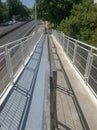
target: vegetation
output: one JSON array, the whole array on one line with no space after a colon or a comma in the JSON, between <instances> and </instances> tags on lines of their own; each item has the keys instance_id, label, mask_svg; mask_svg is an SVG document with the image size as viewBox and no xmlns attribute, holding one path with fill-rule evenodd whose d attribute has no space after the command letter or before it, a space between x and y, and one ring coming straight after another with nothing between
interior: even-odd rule
<instances>
[{"instance_id":1,"label":"vegetation","mask_svg":"<svg viewBox=\"0 0 97 130\"><path fill-rule=\"evenodd\" d=\"M7 20L9 16L8 7L5 3L0 3L0 22L5 21L6 21L6 18Z\"/></svg>"},{"instance_id":2,"label":"vegetation","mask_svg":"<svg viewBox=\"0 0 97 130\"><path fill-rule=\"evenodd\" d=\"M21 1L19 0L7 0L7 2L5 3L1 3L0 1L0 22L8 21L8 20L13 18L14 17L18 18L19 19L20 18L25 19L29 17L31 13L32 10L23 5Z\"/></svg>"},{"instance_id":3,"label":"vegetation","mask_svg":"<svg viewBox=\"0 0 97 130\"><path fill-rule=\"evenodd\" d=\"M38 11L38 17L44 19L44 20L48 20L51 24L52 26L54 23L54 27L63 32L67 35L93 45L97 46L97 4L95 4L94 5L93 0L49 0L38 0L38 5L37 3Z\"/></svg>"},{"instance_id":4,"label":"vegetation","mask_svg":"<svg viewBox=\"0 0 97 130\"><path fill-rule=\"evenodd\" d=\"M88 1L83 2L77 5L75 5L74 3L73 8L71 11L71 15L67 18L62 20L58 26L56 27L61 31L62 31L66 34L72 37L88 43L93 45L97 46L97 12L96 14L97 10L97 4L93 4L92 2L88 0Z\"/></svg>"},{"instance_id":5,"label":"vegetation","mask_svg":"<svg viewBox=\"0 0 97 130\"><path fill-rule=\"evenodd\" d=\"M22 4L23 3L19 1L21 0L7 0L8 5L9 9L9 16L11 19L14 15L21 18L25 18L29 17L29 9L25 6Z\"/></svg>"},{"instance_id":6,"label":"vegetation","mask_svg":"<svg viewBox=\"0 0 97 130\"><path fill-rule=\"evenodd\" d=\"M94 5L93 0L37 0L37 6L38 18L49 21L51 23L50 27L54 26L53 27L58 29L59 30L72 37L88 43L93 45L97 46L97 8L97 4L95 4ZM14 17L14 16L17 18L21 18L25 19L25 18L29 17L30 14L32 10L27 8L28 7L24 6L20 0L7 0L7 3L1 3L0 1L0 22L5 21Z\"/></svg>"},{"instance_id":7,"label":"vegetation","mask_svg":"<svg viewBox=\"0 0 97 130\"><path fill-rule=\"evenodd\" d=\"M39 0L37 1L38 5L37 3L38 13L38 18L42 18L43 19L52 22L50 23L54 23L55 27L60 23L62 19L68 17L71 13L70 11L73 7L73 3L78 3L78 0ZM80 3L81 0L79 0Z\"/></svg>"}]
</instances>

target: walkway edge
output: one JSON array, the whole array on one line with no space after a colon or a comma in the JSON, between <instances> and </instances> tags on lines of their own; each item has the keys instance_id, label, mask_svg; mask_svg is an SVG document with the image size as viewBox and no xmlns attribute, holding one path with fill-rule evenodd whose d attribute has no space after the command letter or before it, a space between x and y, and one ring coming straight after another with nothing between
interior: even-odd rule
<instances>
[{"instance_id":1,"label":"walkway edge","mask_svg":"<svg viewBox=\"0 0 97 130\"><path fill-rule=\"evenodd\" d=\"M11 90L17 80L23 71L26 65L30 59L37 45L41 39L43 35L42 33L39 39L36 43L33 49L31 54L30 54L25 62L25 66L22 65L17 72L13 81L13 83L9 83L5 89L2 93L2 95L0 95L0 107L4 101Z\"/></svg>"},{"instance_id":2,"label":"walkway edge","mask_svg":"<svg viewBox=\"0 0 97 130\"><path fill-rule=\"evenodd\" d=\"M52 34L52 37L54 41L58 51L59 55L60 58L62 63L64 66L64 68L68 77L69 77L69 80L72 85L74 92L77 98L83 113L85 117L90 129L92 130L96 130L97 126L97 124L96 120L93 119L97 119L97 114L95 114L95 112L97 109L97 100L94 96L90 89L89 88L82 79L79 74L71 63L67 56L65 54L61 46L57 41L55 37ZM71 71L72 69L72 73Z\"/></svg>"}]
</instances>

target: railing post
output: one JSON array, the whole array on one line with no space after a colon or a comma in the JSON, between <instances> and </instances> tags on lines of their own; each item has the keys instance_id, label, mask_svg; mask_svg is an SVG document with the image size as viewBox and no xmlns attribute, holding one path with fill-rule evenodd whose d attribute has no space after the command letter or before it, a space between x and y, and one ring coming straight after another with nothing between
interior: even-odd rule
<instances>
[{"instance_id":1,"label":"railing post","mask_svg":"<svg viewBox=\"0 0 97 130\"><path fill-rule=\"evenodd\" d=\"M87 62L84 76L85 81L86 85L88 82L90 71L93 59L93 50L92 47L88 54Z\"/></svg>"},{"instance_id":2,"label":"railing post","mask_svg":"<svg viewBox=\"0 0 97 130\"><path fill-rule=\"evenodd\" d=\"M60 32L58 35L59 39L58 41L60 44L60 38L61 40L60 36Z\"/></svg>"},{"instance_id":3,"label":"railing post","mask_svg":"<svg viewBox=\"0 0 97 130\"><path fill-rule=\"evenodd\" d=\"M28 46L29 52L29 56L31 56L32 47L30 43L30 41L31 43L33 39L32 38L28 40ZM32 40L31 41L31 39L32 39Z\"/></svg>"},{"instance_id":4,"label":"railing post","mask_svg":"<svg viewBox=\"0 0 97 130\"><path fill-rule=\"evenodd\" d=\"M24 66L24 52L23 43L20 44L20 45L22 58L22 63Z\"/></svg>"},{"instance_id":5,"label":"railing post","mask_svg":"<svg viewBox=\"0 0 97 130\"><path fill-rule=\"evenodd\" d=\"M9 78L12 83L13 79L13 71L12 64L11 60L10 53L7 46L5 46L5 58L6 62L7 70L9 77Z\"/></svg>"},{"instance_id":6,"label":"railing post","mask_svg":"<svg viewBox=\"0 0 97 130\"><path fill-rule=\"evenodd\" d=\"M66 52L68 56L69 46L69 39L68 37L67 46L67 51Z\"/></svg>"},{"instance_id":7,"label":"railing post","mask_svg":"<svg viewBox=\"0 0 97 130\"><path fill-rule=\"evenodd\" d=\"M59 42L61 46L61 31L59 34Z\"/></svg>"},{"instance_id":8,"label":"railing post","mask_svg":"<svg viewBox=\"0 0 97 130\"><path fill-rule=\"evenodd\" d=\"M64 50L64 33L62 33L62 47Z\"/></svg>"},{"instance_id":9,"label":"railing post","mask_svg":"<svg viewBox=\"0 0 97 130\"><path fill-rule=\"evenodd\" d=\"M63 36L61 31L60 34L60 43L62 47L63 40Z\"/></svg>"},{"instance_id":10,"label":"railing post","mask_svg":"<svg viewBox=\"0 0 97 130\"><path fill-rule=\"evenodd\" d=\"M75 42L74 50L73 61L73 65L75 62L76 55L77 49L77 42Z\"/></svg>"}]
</instances>

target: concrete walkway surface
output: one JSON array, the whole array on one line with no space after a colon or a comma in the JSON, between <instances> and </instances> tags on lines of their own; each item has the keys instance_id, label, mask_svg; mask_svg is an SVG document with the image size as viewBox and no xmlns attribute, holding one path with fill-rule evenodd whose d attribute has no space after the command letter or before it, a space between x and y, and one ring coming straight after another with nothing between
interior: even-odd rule
<instances>
[{"instance_id":1,"label":"concrete walkway surface","mask_svg":"<svg viewBox=\"0 0 97 130\"><path fill-rule=\"evenodd\" d=\"M75 69L73 65L71 64L69 59L68 59L59 43L57 42L54 36L52 36L54 44L52 44L52 49L54 57L57 70L57 80L56 103L56 108L55 112L57 117L56 122L56 130L97 130L97 100L92 93L88 87L89 86L86 86L84 82L81 78L77 71Z\"/></svg>"}]
</instances>

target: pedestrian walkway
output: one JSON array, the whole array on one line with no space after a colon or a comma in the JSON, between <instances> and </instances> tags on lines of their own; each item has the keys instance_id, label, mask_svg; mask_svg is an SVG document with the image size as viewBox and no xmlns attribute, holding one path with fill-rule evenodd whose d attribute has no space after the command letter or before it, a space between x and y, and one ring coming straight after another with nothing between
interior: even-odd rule
<instances>
[{"instance_id":1,"label":"pedestrian walkway","mask_svg":"<svg viewBox=\"0 0 97 130\"><path fill-rule=\"evenodd\" d=\"M45 78L48 73L48 60L47 41L47 36L44 34L41 39L37 45L35 50L28 63L25 67L22 73L15 84L14 85L11 91L4 102L0 108L0 130L30 130L35 129L33 130L38 130L42 129L43 125L42 125L44 120L46 120L46 118L43 119L45 108L44 106L45 102L44 97L45 93L48 93L48 89L49 85L48 77L46 78ZM45 97L46 100L48 98L46 97ZM48 122L49 124L49 120L48 118ZM48 106L48 103L47 104ZM49 109L48 110L49 112Z\"/></svg>"},{"instance_id":2,"label":"pedestrian walkway","mask_svg":"<svg viewBox=\"0 0 97 130\"><path fill-rule=\"evenodd\" d=\"M97 108L97 102L95 98L88 87L86 86L79 75L76 71L72 64L70 62L66 55L64 53L61 47L54 37L53 36L52 49L53 53L57 70L57 79L56 100L56 108L55 112L57 119L55 119L56 121L56 130L97 130L97 112L96 114ZM54 41L54 45L53 43Z\"/></svg>"},{"instance_id":3,"label":"pedestrian walkway","mask_svg":"<svg viewBox=\"0 0 97 130\"><path fill-rule=\"evenodd\" d=\"M71 63L69 59L65 54L62 48L53 35L50 35L50 44L48 44L48 34L44 34L42 35L41 35L40 39L36 46L34 51L30 59L26 65L24 65L24 68L18 79L14 84L14 85L0 108L0 130L50 130L50 119L54 119L54 122L55 130L97 130L97 112L96 114L97 106L97 100L92 93L79 74ZM49 63L51 57L50 56L54 57L55 64L57 72L56 74L57 76L57 85L52 83L52 85L52 86L50 86L51 81L50 83L51 76L50 78L51 63ZM52 89L51 91L55 91L55 86L53 86L53 85L56 85L56 87L54 103L54 113L51 113L50 108L52 108L50 105L51 97L50 88ZM51 53L54 55L52 56L48 50L51 49ZM52 87L54 87L54 89L51 88ZM56 81L55 78L54 81Z\"/></svg>"}]
</instances>

